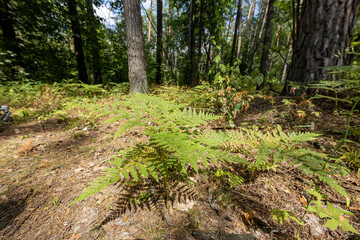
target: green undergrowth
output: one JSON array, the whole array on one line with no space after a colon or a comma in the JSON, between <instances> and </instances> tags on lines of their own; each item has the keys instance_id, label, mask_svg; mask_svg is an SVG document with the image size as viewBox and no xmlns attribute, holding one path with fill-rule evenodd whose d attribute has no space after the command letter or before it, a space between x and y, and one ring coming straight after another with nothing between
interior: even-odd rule
<instances>
[{"instance_id":1,"label":"green undergrowth","mask_svg":"<svg viewBox=\"0 0 360 240\"><path fill-rule=\"evenodd\" d=\"M16 122L28 121L33 119L46 120L53 118L65 120L70 120L70 113L79 109L83 109L88 105L92 103L97 103L104 99L110 99L124 95L128 90L128 84L112 84L107 86L97 85L90 85L79 83L61 83L47 84L35 82L27 80L22 82L17 82L10 84L0 84L0 104L7 105L9 106L12 113L12 120Z\"/></svg>"},{"instance_id":2,"label":"green undergrowth","mask_svg":"<svg viewBox=\"0 0 360 240\"><path fill-rule=\"evenodd\" d=\"M238 174L226 170L227 166L237 165L237 169L242 169L253 172L264 171L274 171L285 163L291 165L307 174L311 179L315 179L307 191L312 196L304 208L304 214L311 212L326 220L325 226L334 229L340 227L345 231L358 233L344 216L353 214L334 205L328 201L323 189L326 184L345 198L348 207L350 203L350 196L341 185L343 181L337 176L346 176L350 170L343 165L332 155L317 152L308 147L307 141L316 141L320 135L316 133L306 132L286 132L279 125L265 132L255 127L241 128L227 131L212 129L211 122L220 120L220 116L202 109L196 109L189 107L188 103L179 103L175 100L167 99L162 95L153 95L133 94L122 100L96 110L98 117L108 115L112 116L107 122L123 122L114 134L114 139L134 129L141 134L147 137L147 141L140 142L134 147L121 151L109 161L111 167L105 168L104 175L88 186L80 196L70 204L76 203L105 189L111 184L121 181L133 181L141 183L146 179L162 187L165 193L165 203L169 200L169 186L177 182L185 182L190 176L200 173L202 169L214 171L214 175L220 178L229 180L232 187L250 180L241 178ZM304 225L303 218L296 217L293 213L280 209L275 209L272 213L274 218L281 222L292 219L300 226Z\"/></svg>"}]
</instances>

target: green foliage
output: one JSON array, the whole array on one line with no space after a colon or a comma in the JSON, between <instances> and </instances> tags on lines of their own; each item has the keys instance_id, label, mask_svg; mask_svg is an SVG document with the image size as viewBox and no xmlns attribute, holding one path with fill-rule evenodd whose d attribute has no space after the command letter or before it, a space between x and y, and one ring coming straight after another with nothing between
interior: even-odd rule
<instances>
[{"instance_id":1,"label":"green foliage","mask_svg":"<svg viewBox=\"0 0 360 240\"><path fill-rule=\"evenodd\" d=\"M304 225L304 223L299 219L295 216L289 211L284 210L280 209L276 209L272 210L271 214L274 220L278 221L281 225L285 219L285 221L290 221L291 218L293 220L300 225Z\"/></svg>"},{"instance_id":2,"label":"green foliage","mask_svg":"<svg viewBox=\"0 0 360 240\"><path fill-rule=\"evenodd\" d=\"M343 166L328 162L328 158L326 154L316 152L303 146L303 142L316 140L319 134L307 132L301 133L285 133L279 126L263 134L258 128L248 129L241 128L241 131L229 131L229 138L224 144L225 147L233 151L237 151L251 158L253 163L249 168L252 171L276 170L281 162L288 162L292 165L303 171L307 174L316 177L318 181L326 184L343 196L349 204L349 196L345 189L340 186L341 182L332 176L340 174L343 176L348 174L349 170ZM324 199L320 199L315 203L317 207L315 212L310 204L306 207L306 211L311 211L322 217L330 218L325 227L336 228L340 223L344 230L355 232L347 220L340 222L339 217L344 214L350 214L346 211L339 212L327 201L327 210L322 208L321 201ZM273 217L281 223L285 220L289 221L290 218L298 223L303 226L303 222L297 218L290 212L283 210L275 209L272 213ZM312 194L314 191L309 190ZM327 215L323 214L327 211ZM319 188L319 195L321 190Z\"/></svg>"},{"instance_id":3,"label":"green foliage","mask_svg":"<svg viewBox=\"0 0 360 240\"><path fill-rule=\"evenodd\" d=\"M224 182L228 182L230 184L230 188L232 188L239 185L243 184L245 181L245 179L239 176L235 175L232 173L228 171L225 171L221 169L218 169L215 174L215 176L219 178L220 180Z\"/></svg>"},{"instance_id":4,"label":"green foliage","mask_svg":"<svg viewBox=\"0 0 360 240\"><path fill-rule=\"evenodd\" d=\"M15 57L16 59L16 54L13 53L9 51L3 51L5 52L0 52L0 84L3 83L10 81L23 81L27 80L28 73L26 73L24 69L20 66L16 64Z\"/></svg>"},{"instance_id":5,"label":"green foliage","mask_svg":"<svg viewBox=\"0 0 360 240\"><path fill-rule=\"evenodd\" d=\"M240 161L228 151L218 148L224 140L221 133L204 133L199 127L211 121L219 119L219 116L201 111L197 111L190 108L186 108L186 104L177 104L173 101L169 101L157 96L151 96L140 94L134 94L124 101L118 101L112 107L105 110L99 110L101 116L110 114L115 116L106 122L112 122L122 120L126 120L115 134L115 138L126 132L140 126L143 134L148 136L149 140L147 144L142 144L124 151L110 163L115 167L109 168L105 171L106 176L100 178L96 181L76 199L73 203L80 201L104 189L110 184L120 180L121 178L138 180L142 178L151 178L158 182L161 181L166 192L168 192L167 188L171 179L175 180L181 176L182 178L188 176L189 172L189 168L198 173L200 165L204 167L208 166L210 160L214 165L218 165L219 160L224 163Z\"/></svg>"},{"instance_id":6,"label":"green foliage","mask_svg":"<svg viewBox=\"0 0 360 240\"><path fill-rule=\"evenodd\" d=\"M321 81L320 83L311 85L315 88L322 90L323 94L318 94L312 98L314 99L329 99L335 102L335 107L334 111L337 112L338 108L339 101L348 105L352 105L360 92L360 65L356 65L348 66L340 66L325 68L332 74L337 75L340 79L333 81Z\"/></svg>"},{"instance_id":7,"label":"green foliage","mask_svg":"<svg viewBox=\"0 0 360 240\"><path fill-rule=\"evenodd\" d=\"M352 168L359 173L360 171L360 150L358 149L352 148L346 145L342 155L339 159L345 162Z\"/></svg>"},{"instance_id":8,"label":"green foliage","mask_svg":"<svg viewBox=\"0 0 360 240\"><path fill-rule=\"evenodd\" d=\"M261 170L265 170L271 168L275 168L280 162L292 160L296 156L304 155L303 148L297 149L297 146L303 142L315 140L319 135L319 134L307 132L299 133L292 132L290 133L285 133L279 126L271 130L267 131L266 133L262 133L257 127L250 129L242 128L238 131L229 131L229 140L225 143L225 147L233 151L241 152L243 154L253 159L254 159L254 164L250 166L250 169L254 171ZM311 154L319 154L315 152L311 152Z\"/></svg>"},{"instance_id":9,"label":"green foliage","mask_svg":"<svg viewBox=\"0 0 360 240\"><path fill-rule=\"evenodd\" d=\"M350 225L349 220L347 220L344 216L345 214L350 215L355 215L352 213L336 207L329 202L327 202L327 204L326 209L323 205L323 194L322 194L318 191L312 190L308 190L306 191L317 199L311 202L312 204L307 207L307 211L309 211L317 214L320 218L324 218L328 220L327 221L324 226L329 228L333 230L336 230L339 226L341 227L343 231L349 231L358 234L360 233L354 228Z\"/></svg>"}]
</instances>

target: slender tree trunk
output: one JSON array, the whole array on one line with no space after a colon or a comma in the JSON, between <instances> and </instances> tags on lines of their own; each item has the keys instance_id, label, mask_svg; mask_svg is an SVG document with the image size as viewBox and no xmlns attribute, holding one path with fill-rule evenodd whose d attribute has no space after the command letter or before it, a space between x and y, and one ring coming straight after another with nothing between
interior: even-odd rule
<instances>
[{"instance_id":1,"label":"slender tree trunk","mask_svg":"<svg viewBox=\"0 0 360 240\"><path fill-rule=\"evenodd\" d=\"M305 84L315 83L321 80L325 80L329 79L329 73L323 68L330 66L341 66L349 63L349 56L345 50L350 46L357 18L357 13L360 0L322 0L316 1L308 0L304 0L302 7L300 20L298 23L298 36L294 44L294 51L288 75L288 80ZM283 93L288 93L289 89L285 87ZM307 94L312 94L312 90L307 89Z\"/></svg>"},{"instance_id":2,"label":"slender tree trunk","mask_svg":"<svg viewBox=\"0 0 360 240\"><path fill-rule=\"evenodd\" d=\"M255 24L255 30L253 34L253 26L252 21L253 23L254 16L256 9L255 9L257 1L258 0L253 0L250 7L247 19L246 29L248 41L247 52L246 56L248 56L248 59L252 48L253 42L252 38L256 38L258 26L259 25L260 17ZM255 8L254 6L255 5Z\"/></svg>"},{"instance_id":3,"label":"slender tree trunk","mask_svg":"<svg viewBox=\"0 0 360 240\"><path fill-rule=\"evenodd\" d=\"M74 41L76 59L79 78L80 81L87 84L89 83L88 78L85 62L82 39L81 34L81 30L79 20L79 16L77 10L76 1L74 0L68 0L69 15L70 17L72 33Z\"/></svg>"},{"instance_id":4,"label":"slender tree trunk","mask_svg":"<svg viewBox=\"0 0 360 240\"><path fill-rule=\"evenodd\" d=\"M144 38L142 28L142 18L140 8L140 0L123 0L124 7L125 25L128 56L129 77L130 85L130 92L135 92L148 93L148 86L146 70L146 66L144 46Z\"/></svg>"},{"instance_id":5,"label":"slender tree trunk","mask_svg":"<svg viewBox=\"0 0 360 240\"><path fill-rule=\"evenodd\" d=\"M226 37L226 42L227 40L229 44L231 43L231 39L233 32L233 23L234 25L233 16L233 8L231 7L230 13L230 17L227 29L226 28L227 32Z\"/></svg>"},{"instance_id":6,"label":"slender tree trunk","mask_svg":"<svg viewBox=\"0 0 360 240\"><path fill-rule=\"evenodd\" d=\"M242 13L243 9L242 4L243 6L243 0L239 0L238 6L239 4L240 6L239 21L238 30L238 34L237 53L236 55L239 60L241 59L241 52L242 36ZM239 9L238 10L239 12Z\"/></svg>"},{"instance_id":7,"label":"slender tree trunk","mask_svg":"<svg viewBox=\"0 0 360 240\"><path fill-rule=\"evenodd\" d=\"M13 23L13 19L11 14L9 11L8 1L6 0L0 0L0 24L2 31L2 33L6 50L11 51L11 52L16 54L16 58L17 64L22 65L21 54L18 39L17 39Z\"/></svg>"},{"instance_id":8,"label":"slender tree trunk","mask_svg":"<svg viewBox=\"0 0 360 240\"><path fill-rule=\"evenodd\" d=\"M276 37L275 44L275 48L278 48L279 46L280 37L281 29L281 25L279 24L277 29L275 39ZM270 64L269 66L269 70L272 69L273 64L274 62L274 58L271 58Z\"/></svg>"},{"instance_id":9,"label":"slender tree trunk","mask_svg":"<svg viewBox=\"0 0 360 240\"><path fill-rule=\"evenodd\" d=\"M91 31L90 36L90 42L92 53L92 58L94 74L94 84L102 84L103 82L102 80L101 67L100 48L98 39L97 34L96 23L96 19L94 13L93 4L92 0L86 0L88 17L88 21L91 26L90 27Z\"/></svg>"},{"instance_id":10,"label":"slender tree trunk","mask_svg":"<svg viewBox=\"0 0 360 240\"><path fill-rule=\"evenodd\" d=\"M170 41L171 37L171 24L170 20L172 16L171 7L170 5L171 1L169 0L168 3L169 1L168 17L168 41ZM166 69L168 70L171 54L171 49L170 44L168 44L167 51L167 58Z\"/></svg>"},{"instance_id":11,"label":"slender tree trunk","mask_svg":"<svg viewBox=\"0 0 360 240\"><path fill-rule=\"evenodd\" d=\"M198 45L198 57L197 74L197 84L201 83L200 82L201 62L201 58L202 54L201 49L202 51L202 42L203 24L203 14L204 8L203 4L204 4L203 0L200 0L200 12L199 29L199 33L198 40L199 38Z\"/></svg>"},{"instance_id":12,"label":"slender tree trunk","mask_svg":"<svg viewBox=\"0 0 360 240\"><path fill-rule=\"evenodd\" d=\"M163 4L162 0L157 0L157 48L156 57L157 67L156 82L157 84L161 84L162 82L162 51L163 47L162 43L163 23L163 13L162 15Z\"/></svg>"},{"instance_id":13,"label":"slender tree trunk","mask_svg":"<svg viewBox=\"0 0 360 240\"><path fill-rule=\"evenodd\" d=\"M262 90L264 88L267 75L267 70L269 54L270 53L269 48L271 47L272 39L272 33L273 25L272 21L274 17L275 13L274 8L274 4L276 0L269 0L268 6L268 10L267 14L266 19L265 33L262 53L260 67L260 72L263 76L263 82L258 86L258 90Z\"/></svg>"},{"instance_id":14,"label":"slender tree trunk","mask_svg":"<svg viewBox=\"0 0 360 240\"><path fill-rule=\"evenodd\" d=\"M251 65L249 71L250 74L252 72L255 65L256 58L258 49L262 36L266 20L269 7L269 2L266 7L263 19L260 30L258 34L258 36L255 42L254 52L253 52Z\"/></svg>"},{"instance_id":15,"label":"slender tree trunk","mask_svg":"<svg viewBox=\"0 0 360 240\"><path fill-rule=\"evenodd\" d=\"M213 18L210 19L211 22L209 38L209 45L207 53L207 58L206 63L204 76L204 80L209 82L210 84L211 82L209 78L208 80L208 76L210 65L211 60L212 56L211 54L212 52L212 41L211 37L214 36L215 28L215 24ZM211 1L212 5L211 4L212 10L212 15L210 16L215 16L216 12L214 1Z\"/></svg>"},{"instance_id":16,"label":"slender tree trunk","mask_svg":"<svg viewBox=\"0 0 360 240\"><path fill-rule=\"evenodd\" d=\"M283 83L284 83L287 71L289 58L290 58L290 54L292 49L292 44L290 43L291 35L289 35L287 41L288 50L285 58L284 66L283 68L280 82Z\"/></svg>"},{"instance_id":17,"label":"slender tree trunk","mask_svg":"<svg viewBox=\"0 0 360 240\"><path fill-rule=\"evenodd\" d=\"M242 0L238 0L237 12L235 26L235 31L232 46L231 56L230 61L230 69L233 65L233 64L235 53L235 46L237 41L238 31L240 23L240 19L242 14L241 15L242 7ZM231 68L230 71L229 75L231 75ZM239 32L239 37L241 33L242 32ZM240 42L241 44L241 39Z\"/></svg>"},{"instance_id":18,"label":"slender tree trunk","mask_svg":"<svg viewBox=\"0 0 360 240\"><path fill-rule=\"evenodd\" d=\"M150 42L151 38L151 33L152 25L151 27L152 23L152 1L154 0L151 0L150 4L149 17L148 32L148 42Z\"/></svg>"},{"instance_id":19,"label":"slender tree trunk","mask_svg":"<svg viewBox=\"0 0 360 240\"><path fill-rule=\"evenodd\" d=\"M195 35L194 37L195 29L195 4L196 4L195 0L190 0L190 11L189 30L189 53L188 53L190 61L189 72L189 79L187 79L188 85L192 87L196 86L197 85L196 80L194 76L195 75L194 70L195 58L194 60L195 50Z\"/></svg>"}]
</instances>

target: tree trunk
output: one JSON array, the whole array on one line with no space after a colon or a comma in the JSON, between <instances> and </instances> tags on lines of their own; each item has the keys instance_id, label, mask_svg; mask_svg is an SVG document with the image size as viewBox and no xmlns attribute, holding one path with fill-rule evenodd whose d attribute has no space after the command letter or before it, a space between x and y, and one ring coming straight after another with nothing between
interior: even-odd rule
<instances>
[{"instance_id":1,"label":"tree trunk","mask_svg":"<svg viewBox=\"0 0 360 240\"><path fill-rule=\"evenodd\" d=\"M276 32L275 39L276 37L275 44L275 45L276 50L279 46L280 37L281 31L281 25L279 24L277 29ZM275 59L273 58L272 57L270 62L269 69L269 70L273 68L272 67L274 63Z\"/></svg>"},{"instance_id":2,"label":"tree trunk","mask_svg":"<svg viewBox=\"0 0 360 240\"><path fill-rule=\"evenodd\" d=\"M6 50L11 51L11 52L16 54L17 64L21 64L21 53L18 40L14 29L12 16L10 12L9 11L8 1L6 0L0 0L0 25L2 30L2 34L4 39L4 43L6 48Z\"/></svg>"},{"instance_id":3,"label":"tree trunk","mask_svg":"<svg viewBox=\"0 0 360 240\"><path fill-rule=\"evenodd\" d=\"M269 48L271 47L272 39L272 33L273 25L272 21L274 17L275 13L274 8L274 4L276 0L269 0L268 6L268 10L266 20L265 32L262 55L261 58L260 69L259 67L260 72L263 76L263 82L259 85L257 89L261 90L264 88L267 75L267 70L269 54L270 53Z\"/></svg>"},{"instance_id":4,"label":"tree trunk","mask_svg":"<svg viewBox=\"0 0 360 240\"><path fill-rule=\"evenodd\" d=\"M269 2L266 7L261 26L257 39L255 40L255 44L254 51L252 56L252 60L251 65L249 71L250 74L252 72L255 65L256 58L259 45L260 41L262 37L263 31L265 24L267 16L267 15L269 8Z\"/></svg>"},{"instance_id":5,"label":"tree trunk","mask_svg":"<svg viewBox=\"0 0 360 240\"><path fill-rule=\"evenodd\" d=\"M204 4L203 0L200 0L200 12L199 29L199 34L198 39L199 37L198 46L198 57L197 74L197 83L200 83L200 79L201 65L201 58L202 54L201 50L202 42L203 24L203 14L204 8L203 4Z\"/></svg>"},{"instance_id":6,"label":"tree trunk","mask_svg":"<svg viewBox=\"0 0 360 240\"><path fill-rule=\"evenodd\" d=\"M151 38L151 33L152 25L151 27L152 21L152 0L151 0L150 4L149 17L148 32L148 42L150 42Z\"/></svg>"},{"instance_id":7,"label":"tree trunk","mask_svg":"<svg viewBox=\"0 0 360 240\"><path fill-rule=\"evenodd\" d=\"M144 38L142 28L142 18L140 8L140 0L124 0L123 2L124 6L125 24L127 46L128 60L129 75L130 87L130 92L148 93L148 86L146 70L146 66L144 44Z\"/></svg>"},{"instance_id":8,"label":"tree trunk","mask_svg":"<svg viewBox=\"0 0 360 240\"><path fill-rule=\"evenodd\" d=\"M230 61L230 68L232 67L234 59L235 51L235 46L237 41L238 31L240 23L242 7L242 0L238 0L237 15L236 14L235 31L232 46L231 56ZM231 68L230 71L229 75L231 75ZM239 37L241 33L242 32L239 32ZM240 39L240 43L241 45L241 41Z\"/></svg>"},{"instance_id":9,"label":"tree trunk","mask_svg":"<svg viewBox=\"0 0 360 240\"><path fill-rule=\"evenodd\" d=\"M161 84L162 82L162 50L163 48L162 43L163 23L163 16L162 12L163 6L162 0L157 0L157 42L156 59L157 65L156 82L157 84Z\"/></svg>"},{"instance_id":10,"label":"tree trunk","mask_svg":"<svg viewBox=\"0 0 360 240\"><path fill-rule=\"evenodd\" d=\"M231 44L231 40L233 31L234 20L233 19L233 7L231 7L230 13L230 17L227 29L226 40L226 42L227 40L229 44Z\"/></svg>"},{"instance_id":11,"label":"tree trunk","mask_svg":"<svg viewBox=\"0 0 360 240\"><path fill-rule=\"evenodd\" d=\"M167 54L167 58L166 69L168 70L169 65L171 57L171 48L169 43L171 40L171 24L170 20L172 16L171 7L171 2L170 0L168 1L169 6L168 13L168 21L167 19L168 25L168 41ZM171 70L172 72L172 67Z\"/></svg>"},{"instance_id":12,"label":"tree trunk","mask_svg":"<svg viewBox=\"0 0 360 240\"><path fill-rule=\"evenodd\" d=\"M195 0L190 0L190 11L189 30L189 51L188 53L190 62L189 71L189 79L187 79L187 82L189 86L193 87L197 85L196 80L194 76L194 68L195 60L194 62L195 48L195 35L194 37L195 29Z\"/></svg>"},{"instance_id":13,"label":"tree trunk","mask_svg":"<svg viewBox=\"0 0 360 240\"><path fill-rule=\"evenodd\" d=\"M292 48L292 44L290 42L291 35L289 35L287 41L288 50L286 55L285 60L284 66L283 68L280 82L283 83L284 83L287 71L288 65L288 63L290 55Z\"/></svg>"},{"instance_id":14,"label":"tree trunk","mask_svg":"<svg viewBox=\"0 0 360 240\"><path fill-rule=\"evenodd\" d=\"M243 8L242 10L243 0L239 0L238 6L239 4L240 6L239 22L238 25L238 34L237 53L236 55L239 60L241 59L241 52L242 36L242 14ZM239 9L238 10L239 12Z\"/></svg>"},{"instance_id":15,"label":"tree trunk","mask_svg":"<svg viewBox=\"0 0 360 240\"><path fill-rule=\"evenodd\" d=\"M209 45L207 53L207 57L204 76L204 81L209 81L207 82L211 83L211 81L208 77L210 66L211 68L210 64L212 60L212 41L211 37L213 37L215 32L215 28L216 24L214 22L214 18L210 18L211 24L209 34ZM216 12L216 6L214 1L211 1L212 12L212 16L215 16ZM206 51L206 48L205 49Z\"/></svg>"},{"instance_id":16,"label":"tree trunk","mask_svg":"<svg viewBox=\"0 0 360 240\"><path fill-rule=\"evenodd\" d=\"M88 22L91 26L90 27L91 34L90 32L90 42L92 54L93 67L94 75L94 84L102 84L103 82L102 80L101 67L100 48L97 35L96 23L96 19L94 13L93 4L92 0L86 0L88 17Z\"/></svg>"},{"instance_id":17,"label":"tree trunk","mask_svg":"<svg viewBox=\"0 0 360 240\"><path fill-rule=\"evenodd\" d=\"M88 79L88 75L86 69L82 40L81 35L81 30L79 22L79 18L77 10L76 1L74 0L68 0L68 4L70 20L71 24L72 34L74 40L75 52L76 57L79 80L86 84L90 83L89 82Z\"/></svg>"},{"instance_id":18,"label":"tree trunk","mask_svg":"<svg viewBox=\"0 0 360 240\"><path fill-rule=\"evenodd\" d=\"M328 72L322 67L335 66L341 66L349 63L349 56L345 50L350 46L354 29L356 23L359 0L322 0L316 1L308 0L304 0L302 7L300 20L298 23L298 36L295 40L294 47L294 51L287 79L296 82L300 82L306 85L323 80L329 79ZM288 87L285 87L283 93L289 93ZM312 94L311 90L307 90L307 94Z\"/></svg>"}]
</instances>

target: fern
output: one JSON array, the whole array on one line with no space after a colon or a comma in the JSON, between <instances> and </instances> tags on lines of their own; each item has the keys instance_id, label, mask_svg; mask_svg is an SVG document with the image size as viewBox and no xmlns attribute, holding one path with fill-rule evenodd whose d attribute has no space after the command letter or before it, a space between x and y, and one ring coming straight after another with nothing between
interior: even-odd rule
<instances>
[{"instance_id":1,"label":"fern","mask_svg":"<svg viewBox=\"0 0 360 240\"><path fill-rule=\"evenodd\" d=\"M219 119L219 116L209 113L188 108L183 104L177 104L176 102L163 99L159 96L154 96L139 94L135 94L122 101L117 101L110 108L106 107L102 112L98 110L99 116L112 115L113 117L105 122L115 122L120 120L124 121L115 134L115 138L137 126L142 126L140 131L150 139L147 145L141 144L136 147L123 151L110 162L114 167L106 169L105 175L97 180L86 189L72 204L81 200L102 190L111 184L123 178L137 180L150 177L156 181L162 183L165 190L168 194L169 181L180 176L185 177L189 175L189 168L198 173L200 166L207 167L210 161L213 165L218 165L218 160L224 163L231 162L241 162L240 159L221 146L227 137L223 133L213 132L204 134L199 127L206 124L211 121Z\"/></svg>"}]
</instances>

